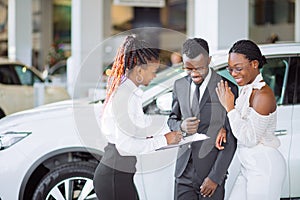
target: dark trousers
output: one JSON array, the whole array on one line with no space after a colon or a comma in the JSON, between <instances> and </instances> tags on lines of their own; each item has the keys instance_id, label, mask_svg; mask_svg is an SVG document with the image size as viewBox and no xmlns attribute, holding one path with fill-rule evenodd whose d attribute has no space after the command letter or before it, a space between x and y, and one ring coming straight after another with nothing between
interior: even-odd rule
<instances>
[{"instance_id":1,"label":"dark trousers","mask_svg":"<svg viewBox=\"0 0 300 200\"><path fill-rule=\"evenodd\" d=\"M134 185L133 179L134 173L128 173L120 171L117 170L109 167L101 163L100 163L97 168L95 172L94 179L94 189L99 200L138 200L138 196L137 191Z\"/></svg>"},{"instance_id":2,"label":"dark trousers","mask_svg":"<svg viewBox=\"0 0 300 200\"><path fill-rule=\"evenodd\" d=\"M177 200L223 200L225 191L224 188L224 183L223 181L222 185L218 185L218 186L212 197L203 197L200 193L200 187L202 183L204 180L204 178L199 178L196 172L195 171L192 161L191 157L186 168L182 175L180 177L176 177L175 182L175 190L174 199Z\"/></svg>"},{"instance_id":3,"label":"dark trousers","mask_svg":"<svg viewBox=\"0 0 300 200\"><path fill-rule=\"evenodd\" d=\"M121 156L116 148L114 144L108 143L104 150L105 150L104 154L98 166L95 171L94 176L93 185L94 183L94 189L99 200L138 200L138 194L134 184L133 176L134 176L136 170L135 168L136 160L136 156Z\"/></svg>"}]
</instances>

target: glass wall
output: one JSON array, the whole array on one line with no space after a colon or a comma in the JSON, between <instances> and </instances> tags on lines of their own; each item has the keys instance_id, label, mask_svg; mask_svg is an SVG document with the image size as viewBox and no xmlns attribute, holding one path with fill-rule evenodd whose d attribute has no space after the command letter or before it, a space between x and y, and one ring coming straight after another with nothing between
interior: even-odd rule
<instances>
[{"instance_id":1,"label":"glass wall","mask_svg":"<svg viewBox=\"0 0 300 200\"><path fill-rule=\"evenodd\" d=\"M295 14L295 0L250 0L249 3L249 37L255 41L259 43L270 43L288 41L294 41Z\"/></svg>"}]
</instances>

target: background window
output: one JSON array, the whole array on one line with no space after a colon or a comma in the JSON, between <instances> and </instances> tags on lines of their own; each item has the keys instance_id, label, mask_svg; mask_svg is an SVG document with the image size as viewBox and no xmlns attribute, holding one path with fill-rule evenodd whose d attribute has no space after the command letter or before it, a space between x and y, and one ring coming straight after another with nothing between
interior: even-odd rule
<instances>
[{"instance_id":1,"label":"background window","mask_svg":"<svg viewBox=\"0 0 300 200\"><path fill-rule=\"evenodd\" d=\"M25 67L23 66L15 66L15 70L21 83L21 85L28 85L32 86L35 82L41 82L37 76L35 76L35 74L31 71Z\"/></svg>"},{"instance_id":2,"label":"background window","mask_svg":"<svg viewBox=\"0 0 300 200\"><path fill-rule=\"evenodd\" d=\"M300 57L293 57L291 58L290 59L290 67L288 79L287 88L287 103L292 104L299 104L300 102L300 69L299 71L300 63Z\"/></svg>"},{"instance_id":3,"label":"background window","mask_svg":"<svg viewBox=\"0 0 300 200\"><path fill-rule=\"evenodd\" d=\"M274 93L276 98L277 104L282 104L284 92L283 87L284 89L284 82L286 74L288 70L288 58L275 58L271 59L268 59L267 64L265 64L263 68L261 70L263 77L266 83L270 86Z\"/></svg>"},{"instance_id":4,"label":"background window","mask_svg":"<svg viewBox=\"0 0 300 200\"><path fill-rule=\"evenodd\" d=\"M9 85L13 85L18 83L17 78L15 74L11 69L9 66L9 65L5 66L1 66L0 69L0 83Z\"/></svg>"}]
</instances>

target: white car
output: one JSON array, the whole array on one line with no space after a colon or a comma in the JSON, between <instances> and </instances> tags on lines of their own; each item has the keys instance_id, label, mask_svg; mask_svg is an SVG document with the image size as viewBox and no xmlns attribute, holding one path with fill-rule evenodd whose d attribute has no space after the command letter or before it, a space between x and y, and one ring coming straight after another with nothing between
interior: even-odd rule
<instances>
[{"instance_id":1,"label":"white car","mask_svg":"<svg viewBox=\"0 0 300 200\"><path fill-rule=\"evenodd\" d=\"M94 170L101 158L106 141L98 124L102 102L83 100L61 102L40 107L8 116L0 120L0 196L1 200L54 199L97 199L93 190L92 178ZM280 150L286 159L287 174L282 193L282 198L300 198L300 147L296 142L300 141L300 81L300 44L277 44L260 46L268 61L262 71L264 78L274 91L278 105L278 121L276 133L281 142ZM173 200L173 191L174 181L173 176L176 157L176 148L166 150L158 151L145 155L139 156L137 165L138 169L135 179L141 200ZM170 110L171 97L170 93L175 80L185 75L181 68L169 68L161 72L150 86L144 88L144 112L151 114L158 114L167 116ZM227 51L221 51L213 56L212 66L222 75L230 77L225 68L227 61ZM230 192L235 176L234 172L235 162L233 162L230 168L226 186L226 196Z\"/></svg>"},{"instance_id":2,"label":"white car","mask_svg":"<svg viewBox=\"0 0 300 200\"><path fill-rule=\"evenodd\" d=\"M67 91L64 87L55 86L46 82L46 81L42 76L41 72L34 68L26 65L18 61L12 60L2 57L0 57L0 118L10 114L32 108L36 105L51 103L58 101L70 99L70 97ZM36 95L41 95L40 97ZM34 87L36 83L36 87Z\"/></svg>"}]
</instances>

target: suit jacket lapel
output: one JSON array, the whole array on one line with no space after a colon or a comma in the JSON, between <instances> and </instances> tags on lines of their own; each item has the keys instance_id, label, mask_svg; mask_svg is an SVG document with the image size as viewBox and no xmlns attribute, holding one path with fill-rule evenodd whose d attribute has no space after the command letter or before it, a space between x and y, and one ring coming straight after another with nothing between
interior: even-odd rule
<instances>
[{"instance_id":1,"label":"suit jacket lapel","mask_svg":"<svg viewBox=\"0 0 300 200\"><path fill-rule=\"evenodd\" d=\"M189 76L186 76L184 82L185 80L183 87L182 87L180 92L183 94L184 94L183 97L183 102L187 102L187 109L186 109L188 113L187 112L188 116L192 116L191 108L190 95L190 85L192 80L191 79Z\"/></svg>"},{"instance_id":2,"label":"suit jacket lapel","mask_svg":"<svg viewBox=\"0 0 300 200\"><path fill-rule=\"evenodd\" d=\"M201 110L209 98L211 98L212 95L211 94L215 93L215 90L217 82L219 82L220 78L219 79L217 73L213 70L211 70L211 77L204 92L199 106L199 110Z\"/></svg>"}]
</instances>

